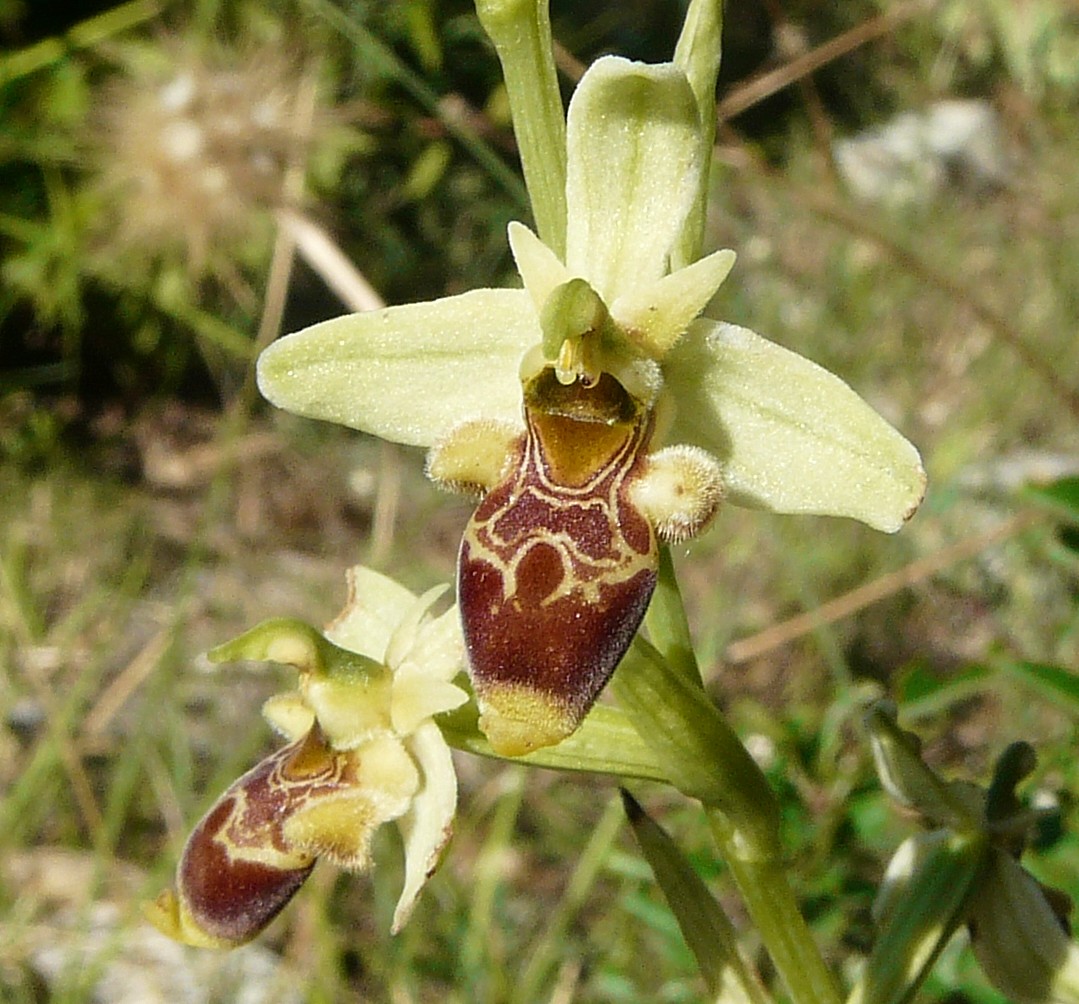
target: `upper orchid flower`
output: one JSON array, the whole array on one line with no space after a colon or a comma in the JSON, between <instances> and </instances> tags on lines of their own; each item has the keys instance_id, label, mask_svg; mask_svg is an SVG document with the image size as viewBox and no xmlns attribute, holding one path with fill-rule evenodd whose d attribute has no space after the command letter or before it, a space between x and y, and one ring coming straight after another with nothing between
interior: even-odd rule
<instances>
[{"instance_id":1,"label":"upper orchid flower","mask_svg":"<svg viewBox=\"0 0 1079 1004\"><path fill-rule=\"evenodd\" d=\"M258 370L262 393L280 407L430 449L428 472L436 481L483 495L462 543L457 584L469 665L487 735L496 750L511 755L558 741L578 726L633 637L655 585L659 541L684 540L706 527L722 498L781 512L845 515L892 532L915 510L925 486L917 451L840 380L807 360L748 331L699 316L733 265L733 252L719 251L679 268L684 230L700 193L710 147L691 82L677 64L646 65L606 56L586 71L570 103L566 126L565 261L524 226L511 223L509 239L525 289L483 289L444 299L337 318L282 339L263 353Z\"/></svg>"},{"instance_id":2,"label":"upper orchid flower","mask_svg":"<svg viewBox=\"0 0 1079 1004\"><path fill-rule=\"evenodd\" d=\"M278 914L321 858L353 871L368 868L370 839L381 824L394 820L402 832L405 854L405 883L394 915L393 931L401 929L448 839L456 803L456 781L450 751L432 717L466 702L467 694L451 682L462 666L461 640L455 610L433 619L427 612L441 589L417 598L395 582L359 566L349 573L350 597L344 612L322 634L296 621L270 621L210 653L215 660L261 659L295 665L300 671L300 691L270 699L263 712L290 741L230 786L203 818L188 839L177 870L176 891L165 891L149 910L149 917L162 931L183 942L206 947L232 947L252 939Z\"/></svg>"}]
</instances>

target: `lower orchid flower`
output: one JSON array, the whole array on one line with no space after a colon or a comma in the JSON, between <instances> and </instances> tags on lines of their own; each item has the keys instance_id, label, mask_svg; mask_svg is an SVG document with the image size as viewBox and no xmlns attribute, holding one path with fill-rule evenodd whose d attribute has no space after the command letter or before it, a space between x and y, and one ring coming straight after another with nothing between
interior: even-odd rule
<instances>
[{"instance_id":1,"label":"lower orchid flower","mask_svg":"<svg viewBox=\"0 0 1079 1004\"><path fill-rule=\"evenodd\" d=\"M836 376L749 331L700 316L733 265L733 252L720 251L674 268L710 153L698 100L684 71L673 63L653 66L605 56L588 69L573 95L566 124L565 261L521 224L510 224L509 239L525 289L478 290L445 299L338 318L286 337L262 353L258 384L269 401L303 415L334 421L399 442L430 447L427 472L437 482L482 496L464 535L458 566L458 594L470 671L483 727L495 751L511 756L560 741L580 724L633 638L654 590L660 543L690 538L707 527L722 499L784 512L845 515L892 532L913 513L925 489L918 452Z\"/></svg>"},{"instance_id":2,"label":"lower orchid flower","mask_svg":"<svg viewBox=\"0 0 1079 1004\"><path fill-rule=\"evenodd\" d=\"M254 938L292 898L320 858L348 870L363 871L370 866L370 843L377 828L394 821L402 833L405 858L404 886L393 917L394 932L404 925L450 834L456 803L456 781L450 751L432 717L465 703L468 695L451 681L462 667L461 641L455 609L433 618L429 611L441 588L417 598L395 582L359 566L349 572L350 596L344 611L322 634L298 621L269 621L211 653L213 660L258 659L294 665L299 671L299 691L270 699L263 713L290 741L234 783L199 822L187 842L177 870L175 891L164 891L147 913L158 928L184 943L209 947L232 947Z\"/></svg>"}]
</instances>

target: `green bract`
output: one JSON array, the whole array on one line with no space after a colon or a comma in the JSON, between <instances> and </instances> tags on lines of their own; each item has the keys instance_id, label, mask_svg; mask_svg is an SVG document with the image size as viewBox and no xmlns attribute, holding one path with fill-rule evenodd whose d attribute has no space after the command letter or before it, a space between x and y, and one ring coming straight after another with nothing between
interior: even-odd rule
<instances>
[{"instance_id":1,"label":"green bract","mask_svg":"<svg viewBox=\"0 0 1079 1004\"><path fill-rule=\"evenodd\" d=\"M752 332L699 317L733 264L733 252L718 251L674 272L669 269L697 195L708 150L694 92L681 69L673 64L651 66L605 56L585 73L570 103L567 122L566 253L564 262L525 227L512 223L509 236L525 290L484 289L440 300L336 318L284 338L262 353L258 368L259 388L272 403L299 414L339 423L406 444L432 446L465 421L485 419L522 426L519 366L527 351L542 345L544 358L567 380L611 371L646 407L659 406L673 414L668 438L701 446L717 459L731 501L784 512L846 515L891 532L911 515L924 493L924 474L916 450L837 377ZM584 280L606 312L596 310L598 328L580 332L580 318L589 298L558 292L572 280Z\"/></svg>"}]
</instances>

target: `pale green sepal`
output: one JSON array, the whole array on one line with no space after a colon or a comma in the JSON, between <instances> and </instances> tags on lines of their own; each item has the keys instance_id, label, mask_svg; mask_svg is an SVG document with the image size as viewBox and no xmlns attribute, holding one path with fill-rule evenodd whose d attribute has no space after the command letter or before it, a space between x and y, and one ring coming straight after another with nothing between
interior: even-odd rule
<instances>
[{"instance_id":1,"label":"pale green sepal","mask_svg":"<svg viewBox=\"0 0 1079 1004\"><path fill-rule=\"evenodd\" d=\"M1009 853L993 847L985 873L971 897L969 916L972 948L984 972L996 989L1016 1004L1075 1004L1079 999L1079 949L1068 935L1041 886Z\"/></svg>"},{"instance_id":2,"label":"pale green sepal","mask_svg":"<svg viewBox=\"0 0 1079 1004\"><path fill-rule=\"evenodd\" d=\"M215 663L243 660L276 662L294 667L302 673L339 678L352 684L367 680L375 681L388 677L388 670L379 662L364 655L343 649L326 639L317 629L299 620L288 618L275 618L261 623L238 637L215 647L207 653L208 660Z\"/></svg>"},{"instance_id":3,"label":"pale green sepal","mask_svg":"<svg viewBox=\"0 0 1079 1004\"><path fill-rule=\"evenodd\" d=\"M768 997L742 957L733 925L691 864L661 826L652 820L632 796L623 789L622 794L625 811L639 845L678 923L684 938L694 955L709 992L713 999L731 1003L766 1004Z\"/></svg>"},{"instance_id":4,"label":"pale green sepal","mask_svg":"<svg viewBox=\"0 0 1079 1004\"><path fill-rule=\"evenodd\" d=\"M659 278L667 271L670 252L679 235L697 189L703 152L695 98L684 74L671 64L647 65L608 55L596 61L584 75L569 105L567 127L567 242L566 265L572 274L583 276L609 305L622 294Z\"/></svg>"},{"instance_id":5,"label":"pale green sepal","mask_svg":"<svg viewBox=\"0 0 1079 1004\"><path fill-rule=\"evenodd\" d=\"M720 250L686 267L622 294L611 307L611 314L631 343L649 358L660 360L670 350L713 297L733 266L736 256L732 250Z\"/></svg>"},{"instance_id":6,"label":"pale green sepal","mask_svg":"<svg viewBox=\"0 0 1079 1004\"><path fill-rule=\"evenodd\" d=\"M464 419L477 418L521 422L517 366L525 350L540 340L539 322L526 291L481 289L431 302L399 306L329 320L279 340L263 352L258 361L258 384L263 395L275 405L304 416L335 422L401 443L428 447Z\"/></svg>"},{"instance_id":7,"label":"pale green sepal","mask_svg":"<svg viewBox=\"0 0 1079 1004\"><path fill-rule=\"evenodd\" d=\"M519 273L532 300L536 314L540 314L553 291L574 277L552 250L526 226L514 220L508 226L508 239Z\"/></svg>"},{"instance_id":8,"label":"pale green sepal","mask_svg":"<svg viewBox=\"0 0 1079 1004\"><path fill-rule=\"evenodd\" d=\"M386 656L390 643L400 623L418 602L416 596L397 581L365 566L355 565L346 570L346 580L348 592L345 607L325 629L325 636L343 648L366 655L382 663L387 661Z\"/></svg>"},{"instance_id":9,"label":"pale green sepal","mask_svg":"<svg viewBox=\"0 0 1079 1004\"><path fill-rule=\"evenodd\" d=\"M976 831L981 824L985 798L976 786L960 782L945 782L925 764L921 756L921 743L917 736L900 728L897 722L895 706L887 701L877 701L866 711L865 722L875 766L882 785L891 797L906 807L914 809L936 826L949 827L962 831Z\"/></svg>"},{"instance_id":10,"label":"pale green sepal","mask_svg":"<svg viewBox=\"0 0 1079 1004\"><path fill-rule=\"evenodd\" d=\"M672 784L688 796L699 799L705 806L725 813L733 830L730 844L747 861L779 857L779 806L762 772L700 685L672 668L654 646L638 635L612 677L610 686L629 719L666 768Z\"/></svg>"},{"instance_id":11,"label":"pale green sepal","mask_svg":"<svg viewBox=\"0 0 1079 1004\"><path fill-rule=\"evenodd\" d=\"M699 318L664 360L664 375L676 410L670 440L691 442L710 450L722 466L729 501L779 512L848 516L890 533L898 529L914 512L924 494L925 476L917 450L841 380L814 363L741 327Z\"/></svg>"},{"instance_id":12,"label":"pale green sepal","mask_svg":"<svg viewBox=\"0 0 1079 1004\"><path fill-rule=\"evenodd\" d=\"M938 956L965 917L965 903L985 861L986 845L977 837L960 838L941 831L902 845L885 878L888 902L880 914L878 933L864 971L846 1004L901 1004L912 998Z\"/></svg>"},{"instance_id":13,"label":"pale green sepal","mask_svg":"<svg viewBox=\"0 0 1079 1004\"><path fill-rule=\"evenodd\" d=\"M450 750L434 722L424 722L406 740L406 748L419 765L423 787L412 801L408 811L396 821L404 845L405 873L402 891L394 913L391 932L396 935L408 920L422 887L437 865L442 852L451 835L457 797L457 781Z\"/></svg>"}]
</instances>

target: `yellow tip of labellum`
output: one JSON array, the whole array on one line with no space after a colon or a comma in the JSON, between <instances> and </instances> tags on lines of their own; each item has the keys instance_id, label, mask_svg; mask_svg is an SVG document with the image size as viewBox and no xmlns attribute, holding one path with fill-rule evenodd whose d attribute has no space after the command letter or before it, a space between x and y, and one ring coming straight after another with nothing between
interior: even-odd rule
<instances>
[{"instance_id":1,"label":"yellow tip of labellum","mask_svg":"<svg viewBox=\"0 0 1079 1004\"><path fill-rule=\"evenodd\" d=\"M570 735L580 724L578 717L553 695L520 685L500 685L479 696L480 714L479 724L495 753L504 756L520 756L540 748L555 745Z\"/></svg>"},{"instance_id":2,"label":"yellow tip of labellum","mask_svg":"<svg viewBox=\"0 0 1079 1004\"><path fill-rule=\"evenodd\" d=\"M175 941L195 947L206 948L227 949L236 947L240 942L214 936L205 931L194 922L184 909L180 901L171 889L165 889L153 902L147 902L142 905L142 912L146 920L163 934Z\"/></svg>"}]
</instances>

